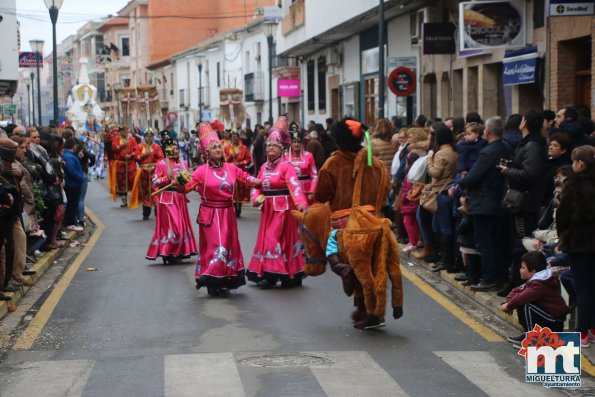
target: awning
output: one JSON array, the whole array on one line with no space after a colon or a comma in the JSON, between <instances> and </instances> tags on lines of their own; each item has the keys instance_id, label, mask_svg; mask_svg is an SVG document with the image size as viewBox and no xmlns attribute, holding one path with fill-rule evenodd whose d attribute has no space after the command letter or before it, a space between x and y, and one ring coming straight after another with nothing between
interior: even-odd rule
<instances>
[{"instance_id":1,"label":"awning","mask_svg":"<svg viewBox=\"0 0 595 397\"><path fill-rule=\"evenodd\" d=\"M510 51L506 51L503 61L503 85L509 85L529 84L536 82L536 76L538 57L537 46L531 46L518 50Z\"/></svg>"}]
</instances>

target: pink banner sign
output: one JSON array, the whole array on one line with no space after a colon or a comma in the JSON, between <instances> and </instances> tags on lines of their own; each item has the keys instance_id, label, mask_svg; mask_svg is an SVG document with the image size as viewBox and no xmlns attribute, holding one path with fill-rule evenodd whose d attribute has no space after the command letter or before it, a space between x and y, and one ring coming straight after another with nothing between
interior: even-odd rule
<instances>
[{"instance_id":1,"label":"pink banner sign","mask_svg":"<svg viewBox=\"0 0 595 397\"><path fill-rule=\"evenodd\" d=\"M300 96L300 80L278 80L278 85L277 89L279 97L296 97Z\"/></svg>"}]
</instances>

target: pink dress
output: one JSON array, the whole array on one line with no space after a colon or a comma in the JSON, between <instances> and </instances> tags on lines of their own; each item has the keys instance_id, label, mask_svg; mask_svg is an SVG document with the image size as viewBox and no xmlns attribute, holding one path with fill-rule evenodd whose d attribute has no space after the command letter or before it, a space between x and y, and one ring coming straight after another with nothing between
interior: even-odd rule
<instances>
[{"instance_id":1,"label":"pink dress","mask_svg":"<svg viewBox=\"0 0 595 397\"><path fill-rule=\"evenodd\" d=\"M233 200L234 188L236 181L250 184L256 179L232 163L223 163L220 170L210 167L207 162L196 169L192 175L192 181L186 185L195 190L202 196L197 221L199 225L199 258L197 262L195 274L197 285L209 287L235 289L245 284L245 268L239 240L235 212L233 206Z\"/></svg>"},{"instance_id":2,"label":"pink dress","mask_svg":"<svg viewBox=\"0 0 595 397\"><path fill-rule=\"evenodd\" d=\"M187 207L188 200L185 195L184 187L171 187L157 195L156 206L157 214L155 231L145 258L153 260L159 256L169 259L187 258L198 254L194 235ZM159 189L167 185L172 181L168 178L168 168L171 166L174 175L188 168L186 161L182 160L175 160L166 158L157 162L153 177L153 185Z\"/></svg>"},{"instance_id":3,"label":"pink dress","mask_svg":"<svg viewBox=\"0 0 595 397\"><path fill-rule=\"evenodd\" d=\"M273 163L267 162L260 168L258 179L262 180L262 188L251 190L251 198L253 202L261 193L265 196L258 235L253 254L247 274L248 280L255 282L266 280L269 284L273 285L280 280L283 286L301 285L301 280L304 275L304 261L302 253L302 242L298 233L298 222L291 213L297 203L307 207L307 201L293 166L289 163L280 159Z\"/></svg>"},{"instance_id":4,"label":"pink dress","mask_svg":"<svg viewBox=\"0 0 595 397\"><path fill-rule=\"evenodd\" d=\"M300 156L295 157L291 151L284 155L284 160L289 162L294 166L297 175L302 187L304 194L313 193L315 189L318 179L316 166L314 160L314 156L309 152L302 150Z\"/></svg>"}]
</instances>

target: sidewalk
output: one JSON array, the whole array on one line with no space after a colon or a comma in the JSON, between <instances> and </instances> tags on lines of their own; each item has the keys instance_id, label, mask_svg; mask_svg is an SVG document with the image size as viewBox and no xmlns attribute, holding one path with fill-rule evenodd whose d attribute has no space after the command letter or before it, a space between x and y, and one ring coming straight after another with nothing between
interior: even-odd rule
<instances>
[{"instance_id":1,"label":"sidewalk","mask_svg":"<svg viewBox=\"0 0 595 397\"><path fill-rule=\"evenodd\" d=\"M503 312L499 309L500 305L506 300L504 298L497 296L495 291L491 292L476 292L471 290L470 287L464 286L460 282L453 280L456 274L444 271L436 273L431 273L447 284L464 294L493 314L517 329L522 333L523 329L517 319L516 315L509 315ZM417 266L426 270L428 274L417 274L431 285L435 283L434 278L429 276L433 264L427 264L422 261L417 260L411 256L407 255L407 261L413 263ZM582 355L589 360L591 366L595 365L595 347L593 343L590 348L582 348ZM400 256L405 256L402 252ZM514 335L504 335L505 337ZM401 248L406 247L403 244Z\"/></svg>"},{"instance_id":2,"label":"sidewalk","mask_svg":"<svg viewBox=\"0 0 595 397\"><path fill-rule=\"evenodd\" d=\"M29 276L22 276L27 280L36 283L45 273L70 247L71 243L78 240L86 240L91 236L95 228L90 221L83 235L75 232L68 232L66 235L67 240L62 240L65 246L45 253L39 258L37 262L29 265L29 268L36 271L36 274ZM27 293L30 289L35 287L35 285L29 287L21 285L20 290L13 293L3 293L12 298L10 301L0 301L0 321L8 314L14 311L18 303ZM84 241L80 242L84 245Z\"/></svg>"}]
</instances>

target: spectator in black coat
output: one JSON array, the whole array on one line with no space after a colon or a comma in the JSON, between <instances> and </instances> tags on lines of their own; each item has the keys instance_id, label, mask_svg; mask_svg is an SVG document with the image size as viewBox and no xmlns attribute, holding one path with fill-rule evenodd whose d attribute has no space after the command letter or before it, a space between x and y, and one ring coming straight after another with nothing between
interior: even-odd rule
<instances>
[{"instance_id":1,"label":"spectator in black coat","mask_svg":"<svg viewBox=\"0 0 595 397\"><path fill-rule=\"evenodd\" d=\"M512 114L506 119L505 130L503 136L503 141L509 145L513 150L517 147L519 142L521 141L523 137L522 133L519 128L522 121L522 115L518 114Z\"/></svg>"},{"instance_id":2,"label":"spectator in black coat","mask_svg":"<svg viewBox=\"0 0 595 397\"><path fill-rule=\"evenodd\" d=\"M514 235L515 245L522 245L522 239L531 235L532 231L536 229L540 209L543 202L545 191L546 150L547 144L541 133L543 126L543 116L541 111L531 110L524 115L520 127L523 134L523 138L517 147L510 167L503 165L498 166L507 179L508 187L522 193L524 198L519 212L513 214ZM505 296L515 287L521 284L519 273L520 261L514 261L510 273L510 281L500 295Z\"/></svg>"},{"instance_id":3,"label":"spectator in black coat","mask_svg":"<svg viewBox=\"0 0 595 397\"><path fill-rule=\"evenodd\" d=\"M561 167L572 163L570 154L571 152L571 141L569 135L562 133L558 133L551 136L548 148L548 157L546 163L546 172L544 181L545 185L544 192L545 190L544 199L541 206L547 207L552 199L554 194L554 176L557 170Z\"/></svg>"},{"instance_id":4,"label":"spectator in black coat","mask_svg":"<svg viewBox=\"0 0 595 397\"><path fill-rule=\"evenodd\" d=\"M460 181L459 186L467 191L467 198L468 212L472 220L476 247L482 258L481 281L471 287L477 291L485 291L498 289L505 279L505 271L502 267L502 253L505 246L503 214L501 203L504 188L505 178L499 171L497 167L501 160L510 158L512 151L508 145L502 141L503 127L502 119L497 115L487 120L484 132L488 145L479 152L479 156L467 175Z\"/></svg>"},{"instance_id":5,"label":"spectator in black coat","mask_svg":"<svg viewBox=\"0 0 595 397\"><path fill-rule=\"evenodd\" d=\"M589 132L585 131L584 127L578 120L578 115L574 107L568 107L558 111L556 119L557 132L564 132L569 134L571 138L573 148L587 144L587 136Z\"/></svg>"},{"instance_id":6,"label":"spectator in black coat","mask_svg":"<svg viewBox=\"0 0 595 397\"><path fill-rule=\"evenodd\" d=\"M556 223L559 240L558 249L567 254L570 264L577 299L578 317L577 331L581 333L581 347L589 347L589 332L595 337L595 232L595 169L595 148L591 146L582 146L573 150L572 155L574 175L569 176L566 180L562 191L556 217Z\"/></svg>"}]
</instances>

